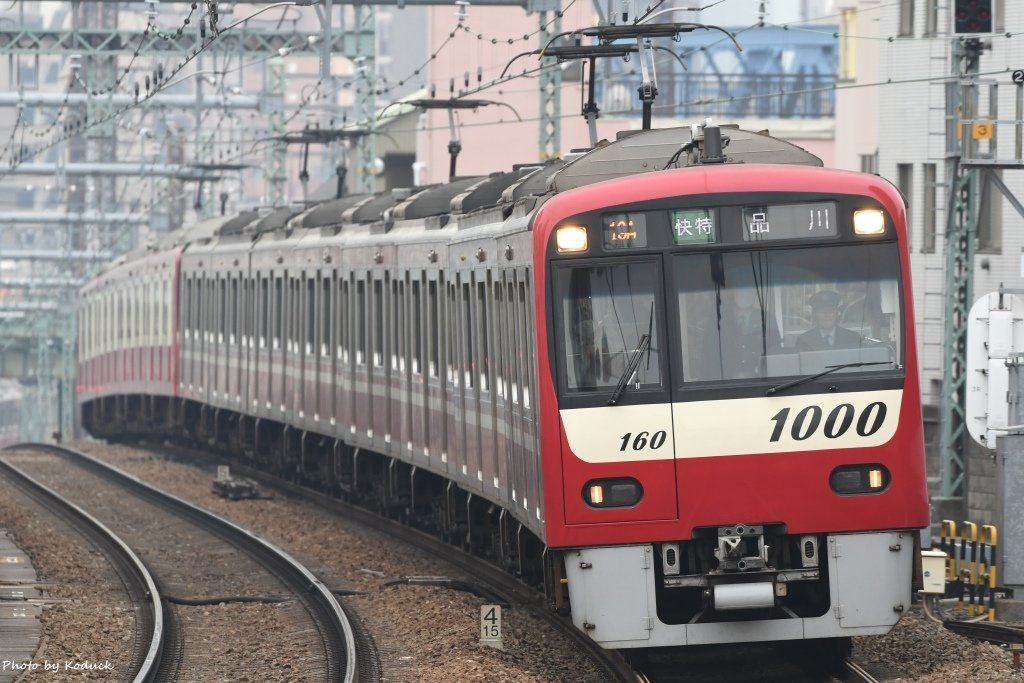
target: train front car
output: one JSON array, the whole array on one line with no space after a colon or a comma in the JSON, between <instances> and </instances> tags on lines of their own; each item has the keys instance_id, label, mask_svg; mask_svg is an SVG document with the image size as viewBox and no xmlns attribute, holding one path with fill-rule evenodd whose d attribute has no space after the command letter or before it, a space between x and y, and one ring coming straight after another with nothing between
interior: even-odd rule
<instances>
[{"instance_id":1,"label":"train front car","mask_svg":"<svg viewBox=\"0 0 1024 683\"><path fill-rule=\"evenodd\" d=\"M803 166L723 163L625 177L557 194L542 207L534 222L538 284L541 419L546 499L564 501L547 507L547 544L562 552L573 621L607 648L638 648L731 642L832 638L886 633L910 604L920 530L929 522L903 198L879 177Z\"/></svg>"}]
</instances>

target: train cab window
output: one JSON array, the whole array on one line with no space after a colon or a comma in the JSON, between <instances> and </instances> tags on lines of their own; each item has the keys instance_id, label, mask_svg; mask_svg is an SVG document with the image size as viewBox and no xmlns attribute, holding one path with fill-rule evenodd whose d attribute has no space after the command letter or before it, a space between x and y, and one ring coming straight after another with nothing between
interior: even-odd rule
<instances>
[{"instance_id":1,"label":"train cab window","mask_svg":"<svg viewBox=\"0 0 1024 683\"><path fill-rule=\"evenodd\" d=\"M556 272L564 346L561 376L566 392L573 393L614 390L646 335L645 350L631 381L644 390L662 386L660 360L658 313L656 309L656 292L659 286L659 270L653 261L636 262L563 267Z\"/></svg>"},{"instance_id":2,"label":"train cab window","mask_svg":"<svg viewBox=\"0 0 1024 683\"><path fill-rule=\"evenodd\" d=\"M898 369L902 361L902 329L898 253L895 242L866 245L838 245L829 247L676 255L675 276L681 343L683 382L695 382L766 379L808 375L846 364L858 364L834 370L843 373L868 373Z\"/></svg>"}]
</instances>

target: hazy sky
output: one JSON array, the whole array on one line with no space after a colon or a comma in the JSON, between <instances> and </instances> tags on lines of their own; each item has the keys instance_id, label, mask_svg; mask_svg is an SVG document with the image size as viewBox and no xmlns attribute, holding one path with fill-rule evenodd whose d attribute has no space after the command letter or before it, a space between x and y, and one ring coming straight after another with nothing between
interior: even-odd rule
<instances>
[{"instance_id":1,"label":"hazy sky","mask_svg":"<svg viewBox=\"0 0 1024 683\"><path fill-rule=\"evenodd\" d=\"M714 6L699 12L700 21L707 23L733 27L752 24L758 19L761 6L765 7L765 18L769 23L781 24L801 21L807 19L812 20L827 16L834 13L834 0L723 0L715 4L717 0L669 0L665 6L688 7ZM679 12L675 14L675 21L692 21L698 14ZM836 23L836 18L825 19L825 23ZM613 6L620 6L617 0Z\"/></svg>"}]
</instances>

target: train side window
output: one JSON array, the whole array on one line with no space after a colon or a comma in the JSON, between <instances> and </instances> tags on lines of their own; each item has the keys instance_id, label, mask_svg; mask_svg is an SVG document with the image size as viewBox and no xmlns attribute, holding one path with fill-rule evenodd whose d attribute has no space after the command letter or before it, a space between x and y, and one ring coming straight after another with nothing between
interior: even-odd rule
<instances>
[{"instance_id":1,"label":"train side window","mask_svg":"<svg viewBox=\"0 0 1024 683\"><path fill-rule=\"evenodd\" d=\"M411 328L411 373L418 375L422 374L423 344L421 282L417 279L410 282L411 294L411 318L410 322Z\"/></svg>"},{"instance_id":2,"label":"train side window","mask_svg":"<svg viewBox=\"0 0 1024 683\"><path fill-rule=\"evenodd\" d=\"M428 373L431 378L439 378L439 353L440 343L438 282L431 279L428 283L428 312L429 316L428 349Z\"/></svg>"},{"instance_id":3,"label":"train side window","mask_svg":"<svg viewBox=\"0 0 1024 683\"><path fill-rule=\"evenodd\" d=\"M274 351L280 348L284 321L283 303L284 295L284 286L282 277L278 276L274 280L273 322L273 332L271 336L271 347Z\"/></svg>"},{"instance_id":4,"label":"train side window","mask_svg":"<svg viewBox=\"0 0 1024 683\"><path fill-rule=\"evenodd\" d=\"M305 315L306 319L304 344L306 354L311 356L314 352L317 326L316 303L316 279L307 276L305 281L306 285L305 292L306 300Z\"/></svg>"},{"instance_id":5,"label":"train side window","mask_svg":"<svg viewBox=\"0 0 1024 683\"><path fill-rule=\"evenodd\" d=\"M372 328L372 347L373 353L372 362L374 367L383 367L384 344L383 331L384 322L383 317L383 283L380 279L375 279L372 284L372 309L373 313Z\"/></svg>"},{"instance_id":6,"label":"train side window","mask_svg":"<svg viewBox=\"0 0 1024 683\"><path fill-rule=\"evenodd\" d=\"M195 277L195 285L193 294L195 298L195 302L193 308L194 319L193 332L193 337L194 341L198 342L202 341L203 323L202 319L203 303L203 277Z\"/></svg>"},{"instance_id":7,"label":"train side window","mask_svg":"<svg viewBox=\"0 0 1024 683\"><path fill-rule=\"evenodd\" d=\"M477 291L478 334L479 346L478 356L480 363L477 373L481 392L489 392L489 377L490 367L489 344L490 339L489 330L489 311L486 282L477 282Z\"/></svg>"},{"instance_id":8,"label":"train side window","mask_svg":"<svg viewBox=\"0 0 1024 683\"><path fill-rule=\"evenodd\" d=\"M516 292L515 273L511 272L507 282L506 308L510 327L509 335L511 339L513 348L510 363L510 388L509 393L512 404L516 405L520 404L521 369L525 352L519 342L519 333L520 319L516 302Z\"/></svg>"},{"instance_id":9,"label":"train side window","mask_svg":"<svg viewBox=\"0 0 1024 683\"><path fill-rule=\"evenodd\" d=\"M506 347L504 338L505 332L505 317L503 313L503 294L504 284L502 280L493 283L493 293L494 343L494 352L495 390L499 398L506 399L505 383L506 361L505 357Z\"/></svg>"},{"instance_id":10,"label":"train side window","mask_svg":"<svg viewBox=\"0 0 1024 683\"><path fill-rule=\"evenodd\" d=\"M227 296L227 282L225 278L218 278L219 302L218 309L215 313L216 317L215 319L217 326L217 340L218 344L223 344L225 340L229 316Z\"/></svg>"},{"instance_id":11,"label":"train side window","mask_svg":"<svg viewBox=\"0 0 1024 683\"><path fill-rule=\"evenodd\" d=\"M241 280L242 295L244 298L239 320L239 339L241 348L251 347L251 340L254 334L255 317L255 310L254 283L252 279L244 276Z\"/></svg>"},{"instance_id":12,"label":"train side window","mask_svg":"<svg viewBox=\"0 0 1024 683\"><path fill-rule=\"evenodd\" d=\"M526 351L525 359L522 368L522 401L524 409L531 410L531 392L533 381L531 369L533 365L531 360L534 356L530 320L529 290L528 273L526 273L523 280L519 284L519 302L522 322L520 326L522 348Z\"/></svg>"},{"instance_id":13,"label":"train side window","mask_svg":"<svg viewBox=\"0 0 1024 683\"><path fill-rule=\"evenodd\" d=\"M464 356L463 377L467 389L472 389L476 383L475 376L477 369L477 361L475 351L475 347L478 336L474 327L472 312L472 291L468 282L462 284L461 291L461 306L462 316L461 323L462 335L464 335Z\"/></svg>"},{"instance_id":14,"label":"train side window","mask_svg":"<svg viewBox=\"0 0 1024 683\"><path fill-rule=\"evenodd\" d=\"M264 277L260 277L258 287L258 307L259 317L257 322L258 330L258 349L265 349L269 335L269 304L270 300L269 289L269 279Z\"/></svg>"},{"instance_id":15,"label":"train side window","mask_svg":"<svg viewBox=\"0 0 1024 683\"><path fill-rule=\"evenodd\" d=\"M449 361L451 380L455 388L463 385L461 374L461 361L460 341L463 337L464 333L462 326L459 304L459 279L457 274L455 283L448 283L449 297L447 309L444 313L444 317L446 328L450 333L446 335L449 349Z\"/></svg>"},{"instance_id":16,"label":"train side window","mask_svg":"<svg viewBox=\"0 0 1024 683\"><path fill-rule=\"evenodd\" d=\"M397 281L386 274L383 289L384 298L382 326L383 330L383 340L381 345L383 349L382 365L397 370L396 344L401 311L397 288Z\"/></svg>"},{"instance_id":17,"label":"train side window","mask_svg":"<svg viewBox=\"0 0 1024 683\"><path fill-rule=\"evenodd\" d=\"M354 337L356 344L356 364L366 364L367 338L369 326L366 319L367 312L366 289L366 284L364 280L358 280L356 283L356 313L353 319Z\"/></svg>"},{"instance_id":18,"label":"train side window","mask_svg":"<svg viewBox=\"0 0 1024 683\"><path fill-rule=\"evenodd\" d=\"M349 359L350 337L349 339L351 305L350 304L350 284L347 277L339 282L339 289L341 294L338 318L337 334L338 358L344 363L348 363Z\"/></svg>"},{"instance_id":19,"label":"train side window","mask_svg":"<svg viewBox=\"0 0 1024 683\"><path fill-rule=\"evenodd\" d=\"M319 352L322 357L329 357L331 345L331 333L333 329L333 321L331 301L332 296L332 284L334 281L334 276L332 272L321 273L320 298L320 314L318 317L321 335L319 340L320 350Z\"/></svg>"},{"instance_id":20,"label":"train side window","mask_svg":"<svg viewBox=\"0 0 1024 683\"><path fill-rule=\"evenodd\" d=\"M303 294L302 280L301 275L292 278L289 299L289 330L286 336L291 342L291 351L294 353L299 353L301 349L302 337L304 334L303 316L305 311L302 300Z\"/></svg>"},{"instance_id":21,"label":"train side window","mask_svg":"<svg viewBox=\"0 0 1024 683\"><path fill-rule=\"evenodd\" d=\"M124 339L123 316L123 298L120 289L116 289L114 296L115 300L114 313L114 328L116 331L116 335L114 339L113 348L119 350L120 348L120 340Z\"/></svg>"},{"instance_id":22,"label":"train side window","mask_svg":"<svg viewBox=\"0 0 1024 683\"><path fill-rule=\"evenodd\" d=\"M397 366L393 361L393 368L404 374L407 366L406 359L407 346L406 339L407 332L408 304L406 296L406 285L405 281L398 281L397 286L397 297L395 301L396 313L396 320L394 340L395 348L392 357L397 356Z\"/></svg>"},{"instance_id":23,"label":"train side window","mask_svg":"<svg viewBox=\"0 0 1024 683\"><path fill-rule=\"evenodd\" d=\"M123 294L125 300L126 314L126 330L125 347L130 348L133 343L134 312L133 307L134 303L133 299L134 289L125 287Z\"/></svg>"},{"instance_id":24,"label":"train side window","mask_svg":"<svg viewBox=\"0 0 1024 683\"><path fill-rule=\"evenodd\" d=\"M230 295L229 302L230 314L228 320L229 327L227 340L229 345L235 345L238 337L238 314L241 307L239 300L239 282L237 277L230 277Z\"/></svg>"}]
</instances>

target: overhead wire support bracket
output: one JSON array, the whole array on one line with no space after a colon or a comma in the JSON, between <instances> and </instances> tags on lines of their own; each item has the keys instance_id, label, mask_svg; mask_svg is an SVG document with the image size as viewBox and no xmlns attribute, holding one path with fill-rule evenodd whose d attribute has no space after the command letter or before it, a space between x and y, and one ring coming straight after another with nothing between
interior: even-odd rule
<instances>
[{"instance_id":1,"label":"overhead wire support bracket","mask_svg":"<svg viewBox=\"0 0 1024 683\"><path fill-rule=\"evenodd\" d=\"M669 23L613 25L588 27L558 34L550 39L544 47L516 55L506 64L499 78L504 78L515 61L527 55L537 55L541 58L552 57L560 62L579 59L588 59L590 70L590 80L587 87L587 99L582 108L582 115L587 123L591 146L597 143L596 119L600 116L595 97L596 63L597 58L619 58L628 59L633 53L641 53L641 83L638 89L638 95L642 105L642 126L644 130L650 129L653 103L657 95L657 83L653 53L655 49L670 52L686 68L679 55L672 51L652 43L654 38L669 38L678 41L680 33L688 33L699 29L720 31L730 39L738 51L742 52L743 48L732 33L725 29L715 25L687 22L673 22ZM569 37L575 38L575 45L555 45L556 41ZM581 45L582 36L596 39L597 43L590 45ZM621 42L626 40L634 40L633 44Z\"/></svg>"},{"instance_id":2,"label":"overhead wire support bracket","mask_svg":"<svg viewBox=\"0 0 1024 683\"><path fill-rule=\"evenodd\" d=\"M484 106L497 105L506 107L514 113L519 121L522 120L515 108L506 103L497 101L480 99L436 98L426 98L392 103L383 109L378 116L379 119L391 106L400 105L409 105L423 110L434 109L444 109L448 111L448 117L450 136L448 147L450 158L449 179L455 178L457 158L462 149L461 143L458 136L458 128L455 114L455 110L466 109L477 109Z\"/></svg>"}]
</instances>

